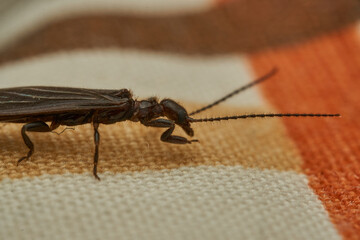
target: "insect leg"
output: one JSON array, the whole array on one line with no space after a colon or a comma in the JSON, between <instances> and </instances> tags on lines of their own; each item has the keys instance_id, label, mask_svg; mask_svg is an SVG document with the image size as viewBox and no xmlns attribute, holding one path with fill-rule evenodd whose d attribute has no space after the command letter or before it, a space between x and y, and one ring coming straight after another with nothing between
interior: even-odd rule
<instances>
[{"instance_id":1,"label":"insect leg","mask_svg":"<svg viewBox=\"0 0 360 240\"><path fill-rule=\"evenodd\" d=\"M45 122L39 121L37 122L35 122L29 123L23 126L21 131L22 137L25 143L29 149L29 151L27 154L27 156L25 156L19 159L17 163L18 164L22 161L31 157L34 151L34 145L26 133L27 131L32 132L51 132L53 129L46 124Z\"/></svg>"},{"instance_id":2,"label":"insect leg","mask_svg":"<svg viewBox=\"0 0 360 240\"><path fill-rule=\"evenodd\" d=\"M183 137L174 135L171 135L173 132L175 128L175 124L173 121L166 119L158 119L143 123L146 126L157 127L166 128L170 128L164 132L161 136L161 140L165 142L176 144L189 144L193 142L198 142L198 140L189 140Z\"/></svg>"},{"instance_id":3,"label":"insect leg","mask_svg":"<svg viewBox=\"0 0 360 240\"><path fill-rule=\"evenodd\" d=\"M98 131L99 123L95 123L93 124L94 128L94 136L95 148L94 161L93 174L96 179L100 180L99 176L97 174L97 169L99 153L100 135Z\"/></svg>"}]
</instances>

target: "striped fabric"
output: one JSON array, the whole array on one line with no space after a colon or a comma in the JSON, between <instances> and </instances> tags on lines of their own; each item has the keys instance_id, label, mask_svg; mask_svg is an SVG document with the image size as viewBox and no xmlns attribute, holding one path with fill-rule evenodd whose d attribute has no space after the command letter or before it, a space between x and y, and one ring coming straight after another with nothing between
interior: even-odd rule
<instances>
[{"instance_id":1,"label":"striped fabric","mask_svg":"<svg viewBox=\"0 0 360 240\"><path fill-rule=\"evenodd\" d=\"M28 152L20 134L21 124L0 124L0 239L360 239L360 45L360 2L356 0L329 1L293 0L252 1L248 0L150 0L144 1L122 0L52 0L3 0L0 5L0 88L37 85L116 89L130 88L138 100L150 97L172 98L181 103L190 112L211 102L266 73L275 66L279 69L278 74L269 80L197 116L206 117L269 112L340 113L343 118L325 118L251 119L211 123L193 123L195 136L200 142L187 145L168 144L160 141L163 129L145 127L137 123L127 122L100 126L101 139L99 169L100 183L91 174L94 148L93 130L90 125L78 126L59 135L50 133L30 133L36 148L32 158L16 167L16 161ZM177 135L186 136L182 129L175 129Z\"/></svg>"}]
</instances>

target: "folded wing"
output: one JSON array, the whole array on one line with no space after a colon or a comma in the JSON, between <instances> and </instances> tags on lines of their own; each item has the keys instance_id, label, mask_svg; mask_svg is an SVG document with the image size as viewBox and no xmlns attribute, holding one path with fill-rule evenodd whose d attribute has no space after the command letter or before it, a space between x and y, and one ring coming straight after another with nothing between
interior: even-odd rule
<instances>
[{"instance_id":1,"label":"folded wing","mask_svg":"<svg viewBox=\"0 0 360 240\"><path fill-rule=\"evenodd\" d=\"M131 93L127 89L113 90L91 89L57 87L19 87L15 88L0 89L0 118L19 116L25 116L47 114L53 114L65 112L71 112L91 110L102 109L112 109L120 107L128 103L131 97Z\"/></svg>"}]
</instances>

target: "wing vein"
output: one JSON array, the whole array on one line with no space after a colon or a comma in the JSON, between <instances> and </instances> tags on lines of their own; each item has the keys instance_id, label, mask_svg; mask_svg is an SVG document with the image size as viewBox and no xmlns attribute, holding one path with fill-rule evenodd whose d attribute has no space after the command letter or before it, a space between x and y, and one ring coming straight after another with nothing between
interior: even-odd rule
<instances>
[{"instance_id":1,"label":"wing vein","mask_svg":"<svg viewBox=\"0 0 360 240\"><path fill-rule=\"evenodd\" d=\"M37 100L44 99L61 100L95 100L98 98L84 97L58 97L44 96L29 94L14 92L8 92L10 91L6 92L6 93L20 96L35 99L39 99Z\"/></svg>"}]
</instances>

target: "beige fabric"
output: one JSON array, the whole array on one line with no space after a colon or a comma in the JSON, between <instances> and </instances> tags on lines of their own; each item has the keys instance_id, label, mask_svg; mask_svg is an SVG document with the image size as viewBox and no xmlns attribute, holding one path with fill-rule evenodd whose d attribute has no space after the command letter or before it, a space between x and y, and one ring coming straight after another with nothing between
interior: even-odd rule
<instances>
[{"instance_id":1,"label":"beige fabric","mask_svg":"<svg viewBox=\"0 0 360 240\"><path fill-rule=\"evenodd\" d=\"M248 83L255 78L245 58L237 55L222 55L211 57L191 56L143 51L112 49L99 49L95 50L81 50L42 55L32 58L7 64L0 68L0 88L31 85L68 86L73 87L118 89L125 88L131 89L136 97L142 99L154 96L161 98L169 97L175 99L189 101L195 101L199 103L207 104L243 85ZM257 89L253 88L225 103L229 105L244 106L266 106Z\"/></svg>"},{"instance_id":2,"label":"beige fabric","mask_svg":"<svg viewBox=\"0 0 360 240\"><path fill-rule=\"evenodd\" d=\"M78 175L44 175L35 179L24 178L20 180L3 180L0 198L0 216L7 221L0 221L0 239L7 239L132 239L247 239L329 239L340 239L329 221L326 213L321 204L307 185L306 177L292 172L266 171L246 169L240 166L230 167L219 166L215 167L187 167L171 170L116 174L104 174L101 182L96 181L90 174Z\"/></svg>"}]
</instances>

